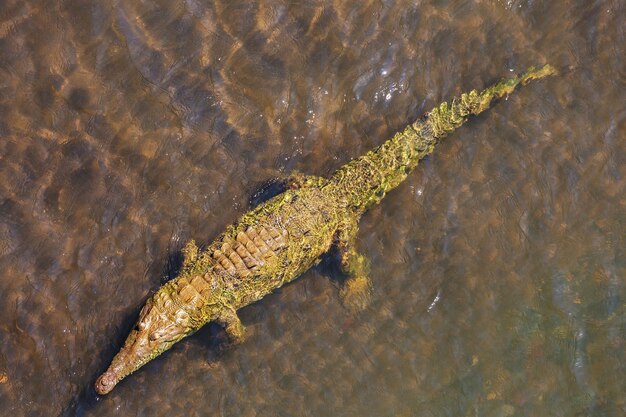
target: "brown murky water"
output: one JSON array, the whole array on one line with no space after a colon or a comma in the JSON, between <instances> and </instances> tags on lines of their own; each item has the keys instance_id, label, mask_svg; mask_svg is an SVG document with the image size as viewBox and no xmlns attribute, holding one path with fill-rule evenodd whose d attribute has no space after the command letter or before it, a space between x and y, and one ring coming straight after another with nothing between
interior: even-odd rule
<instances>
[{"instance_id":1,"label":"brown murky water","mask_svg":"<svg viewBox=\"0 0 626 417\"><path fill-rule=\"evenodd\" d=\"M0 403L2 415L271 416L624 416L626 412L626 3L622 1L343 1L321 2L164 0L155 2L6 0L0 5ZM545 61L572 70L561 77L533 84L461 129L441 146L395 191L363 219L359 245L371 260L375 294L367 311L353 317L340 306L336 267L327 261L287 287L240 313L252 336L242 346L222 352L220 328L209 326L119 385L108 397L97 397L91 385L120 346L146 297L171 275L179 248L191 237L205 244L248 208L250 198L263 183L293 169L323 176L379 143L440 101Z\"/></svg>"}]
</instances>

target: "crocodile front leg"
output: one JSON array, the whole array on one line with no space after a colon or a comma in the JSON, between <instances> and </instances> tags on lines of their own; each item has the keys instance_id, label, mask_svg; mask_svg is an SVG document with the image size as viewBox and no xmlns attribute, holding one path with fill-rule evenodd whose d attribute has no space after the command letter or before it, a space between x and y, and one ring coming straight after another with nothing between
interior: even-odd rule
<instances>
[{"instance_id":1,"label":"crocodile front leg","mask_svg":"<svg viewBox=\"0 0 626 417\"><path fill-rule=\"evenodd\" d=\"M282 178L281 181L287 189L297 189L305 187L316 186L320 186L326 183L327 179L320 177L312 175L307 175L300 172L301 171L294 170L287 176Z\"/></svg>"},{"instance_id":2,"label":"crocodile front leg","mask_svg":"<svg viewBox=\"0 0 626 417\"><path fill-rule=\"evenodd\" d=\"M356 241L358 229L356 221L344 224L338 231L337 236L337 246L341 260L341 271L348 276L340 293L344 306L353 312L363 310L370 302L372 285L369 276L369 263L367 259L356 250Z\"/></svg>"},{"instance_id":3,"label":"crocodile front leg","mask_svg":"<svg viewBox=\"0 0 626 417\"><path fill-rule=\"evenodd\" d=\"M193 264L196 260L199 254L199 250L196 244L195 240L191 239L187 243L181 252L182 252L184 258L183 261L183 268L187 268Z\"/></svg>"},{"instance_id":4,"label":"crocodile front leg","mask_svg":"<svg viewBox=\"0 0 626 417\"><path fill-rule=\"evenodd\" d=\"M246 336L246 331L245 327L237 315L235 310L229 308L223 312L221 316L216 320L217 323L224 327L227 334L229 340L231 344L238 344L244 341Z\"/></svg>"}]
</instances>

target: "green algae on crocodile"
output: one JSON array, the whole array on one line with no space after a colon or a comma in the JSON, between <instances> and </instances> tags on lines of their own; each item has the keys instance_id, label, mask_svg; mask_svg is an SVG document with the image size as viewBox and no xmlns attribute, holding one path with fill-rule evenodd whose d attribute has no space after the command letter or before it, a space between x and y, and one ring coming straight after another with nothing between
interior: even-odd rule
<instances>
[{"instance_id":1,"label":"green algae on crocodile","mask_svg":"<svg viewBox=\"0 0 626 417\"><path fill-rule=\"evenodd\" d=\"M341 259L341 269L348 277L340 295L349 309L359 310L367 304L371 288L367 259L356 251L358 221L364 212L402 182L423 157L431 153L438 142L464 123L472 115L476 115L489 108L494 101L509 94L519 85L554 74L554 68L548 65L540 69L531 68L523 75L503 80L480 92L474 90L449 103L443 103L381 145L340 168L329 179L295 173L286 180L286 191L247 212L234 224L229 226L216 240L201 252L192 240L183 249L184 258L182 270L178 276L165 284L147 301L127 339L107 370L96 380L95 389L100 394L107 394L121 380L209 322L216 321L224 327L229 338L233 343L242 342L246 330L237 316L237 310L256 301L299 276L313 265L333 246L337 248Z\"/></svg>"}]
</instances>

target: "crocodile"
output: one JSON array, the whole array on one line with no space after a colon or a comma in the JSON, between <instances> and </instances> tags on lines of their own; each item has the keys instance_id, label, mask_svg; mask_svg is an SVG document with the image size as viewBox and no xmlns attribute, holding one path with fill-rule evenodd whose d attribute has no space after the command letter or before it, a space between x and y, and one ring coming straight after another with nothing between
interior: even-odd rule
<instances>
[{"instance_id":1,"label":"crocodile","mask_svg":"<svg viewBox=\"0 0 626 417\"><path fill-rule=\"evenodd\" d=\"M257 301L295 279L318 262L322 256L334 247L339 255L341 270L347 277L339 292L343 302L353 312L368 306L372 290L367 259L356 250L358 221L368 208L382 200L386 193L398 186L421 159L432 152L435 145L470 118L483 112L499 99L509 95L517 86L557 73L554 67L547 65L540 68L531 67L523 74L502 80L481 91L473 90L438 106L376 148L342 166L328 178L306 175L296 172L284 178L284 191L247 212L202 251L192 239L182 250L184 258L179 274L165 284L147 300L125 342L107 369L96 381L95 389L98 394L107 394L124 378L209 322L216 322L223 327L230 342L234 344L244 341L246 329L237 315L237 310Z\"/></svg>"}]
</instances>

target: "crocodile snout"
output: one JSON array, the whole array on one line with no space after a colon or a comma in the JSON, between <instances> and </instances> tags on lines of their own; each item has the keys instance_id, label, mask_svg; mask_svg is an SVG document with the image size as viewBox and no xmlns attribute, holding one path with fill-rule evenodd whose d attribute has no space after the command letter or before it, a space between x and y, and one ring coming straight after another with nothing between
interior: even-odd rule
<instances>
[{"instance_id":1,"label":"crocodile snout","mask_svg":"<svg viewBox=\"0 0 626 417\"><path fill-rule=\"evenodd\" d=\"M114 372L110 371L107 371L101 375L96 381L95 385L95 389L98 394L103 395L107 394L114 388L118 381L118 380Z\"/></svg>"}]
</instances>

